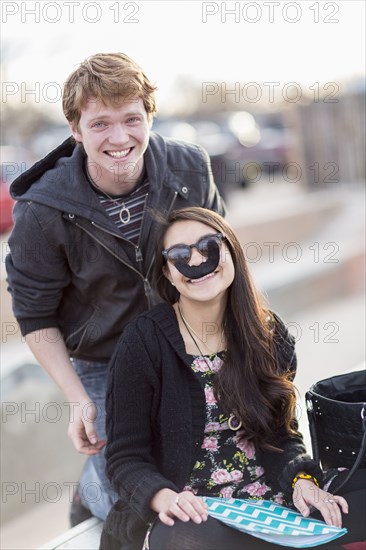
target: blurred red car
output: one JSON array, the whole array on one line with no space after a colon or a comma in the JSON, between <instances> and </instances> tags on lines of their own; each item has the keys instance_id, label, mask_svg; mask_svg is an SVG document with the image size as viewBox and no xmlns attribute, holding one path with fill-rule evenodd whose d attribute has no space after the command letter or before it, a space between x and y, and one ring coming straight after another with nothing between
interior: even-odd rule
<instances>
[{"instance_id":1,"label":"blurred red car","mask_svg":"<svg viewBox=\"0 0 366 550\"><path fill-rule=\"evenodd\" d=\"M9 185L6 181L1 178L0 183L0 234L4 233L11 229L13 222L12 213L14 202L10 195L9 190Z\"/></svg>"},{"instance_id":2,"label":"blurred red car","mask_svg":"<svg viewBox=\"0 0 366 550\"><path fill-rule=\"evenodd\" d=\"M11 182L18 176L26 170L35 160L34 156L27 149L9 146L0 146L0 153L1 170L0 177L0 235L10 230L13 224L12 212L14 204L14 200L11 198L9 190Z\"/></svg>"}]
</instances>

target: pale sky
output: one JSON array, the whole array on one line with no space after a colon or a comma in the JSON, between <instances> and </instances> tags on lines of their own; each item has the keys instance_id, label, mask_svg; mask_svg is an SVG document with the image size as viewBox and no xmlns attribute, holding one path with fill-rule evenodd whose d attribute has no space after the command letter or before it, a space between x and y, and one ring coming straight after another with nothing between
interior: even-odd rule
<instances>
[{"instance_id":1,"label":"pale sky","mask_svg":"<svg viewBox=\"0 0 366 550\"><path fill-rule=\"evenodd\" d=\"M330 82L340 83L363 74L365 67L365 4L363 0L357 1L342 0L336 2L303 0L296 2L281 1L225 2L173 1L108 1L91 2L86 0L72 1L11 2L3 0L1 4L2 38L2 51L9 59L4 77L7 99L21 98L22 86L39 87L39 102L45 96L54 97L58 91L49 84L53 82L60 87L73 68L86 57L96 52L121 51L126 53L141 65L150 79L158 85L158 103L173 101L172 87L178 75L186 76L201 84L207 82L262 82L280 82L282 86L294 81L306 91L317 82L322 86ZM61 101L46 101L52 108L61 111Z\"/></svg>"}]
</instances>

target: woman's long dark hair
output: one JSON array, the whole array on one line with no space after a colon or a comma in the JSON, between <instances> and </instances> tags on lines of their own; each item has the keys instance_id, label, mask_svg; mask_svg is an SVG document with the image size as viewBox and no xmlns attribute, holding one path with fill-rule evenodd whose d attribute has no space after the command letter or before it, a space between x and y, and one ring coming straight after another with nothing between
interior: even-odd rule
<instances>
[{"instance_id":1,"label":"woman's long dark hair","mask_svg":"<svg viewBox=\"0 0 366 550\"><path fill-rule=\"evenodd\" d=\"M154 286L165 301L174 304L179 298L179 294L163 274L165 260L162 255L165 233L172 224L179 221L198 221L226 235L226 243L230 251L235 270L234 280L228 290L228 299L224 319L224 329L227 345L227 350L223 367L215 374L214 387L216 396L227 415L233 412L242 422L243 437L262 449L280 450L273 445L275 432L281 428L293 435L297 434L294 428L295 389L291 381L290 365L284 365L279 352L279 344L276 337L276 321L273 315L264 304L264 300L256 290L249 272L241 245L232 229L224 219L215 212L200 207L190 207L172 212L160 226L157 238L154 274Z\"/></svg>"}]
</instances>

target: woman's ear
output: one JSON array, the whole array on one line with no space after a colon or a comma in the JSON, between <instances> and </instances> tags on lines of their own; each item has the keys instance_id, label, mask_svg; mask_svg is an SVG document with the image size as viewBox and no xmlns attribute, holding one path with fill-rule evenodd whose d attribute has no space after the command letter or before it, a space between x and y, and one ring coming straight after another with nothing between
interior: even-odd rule
<instances>
[{"instance_id":1,"label":"woman's ear","mask_svg":"<svg viewBox=\"0 0 366 550\"><path fill-rule=\"evenodd\" d=\"M172 280L169 268L167 264L163 266L162 270L163 274L173 286L175 286Z\"/></svg>"}]
</instances>

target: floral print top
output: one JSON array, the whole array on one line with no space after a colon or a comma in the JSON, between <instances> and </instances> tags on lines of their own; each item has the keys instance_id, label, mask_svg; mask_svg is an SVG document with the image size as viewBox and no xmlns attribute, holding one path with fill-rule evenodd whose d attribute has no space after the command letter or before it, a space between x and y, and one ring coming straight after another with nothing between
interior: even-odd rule
<instances>
[{"instance_id":1,"label":"floral print top","mask_svg":"<svg viewBox=\"0 0 366 550\"><path fill-rule=\"evenodd\" d=\"M183 490L189 490L198 495L226 498L261 499L272 500L280 504L286 505L282 493L274 493L267 484L264 469L257 461L254 444L245 440L239 440L242 432L229 429L228 418L223 412L215 398L213 388L213 382L215 374L222 366L224 358L224 351L217 354L209 356L193 356L191 367L200 381L204 389L206 400L206 422L203 442L188 483Z\"/></svg>"}]
</instances>

